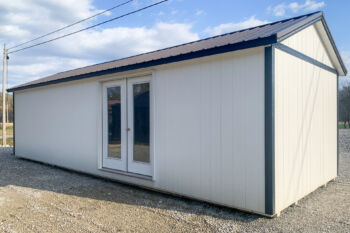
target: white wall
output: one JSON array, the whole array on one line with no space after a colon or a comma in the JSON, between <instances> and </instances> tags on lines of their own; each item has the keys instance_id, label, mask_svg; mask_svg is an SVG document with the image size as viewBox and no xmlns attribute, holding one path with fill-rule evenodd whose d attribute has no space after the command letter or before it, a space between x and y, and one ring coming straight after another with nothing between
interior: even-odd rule
<instances>
[{"instance_id":1,"label":"white wall","mask_svg":"<svg viewBox=\"0 0 350 233\"><path fill-rule=\"evenodd\" d=\"M280 211L337 176L337 75L313 65L277 49L275 51L275 91L275 157L276 175L275 179L276 197L276 212ZM314 49L312 56L316 56L321 50ZM307 41L307 37L303 40Z\"/></svg>"},{"instance_id":2,"label":"white wall","mask_svg":"<svg viewBox=\"0 0 350 233\"><path fill-rule=\"evenodd\" d=\"M158 124L156 140L158 153L156 159L160 168L158 173L159 181L168 190L189 194L195 196L199 194L204 198L222 203L229 203L233 206L264 212L264 68L264 50L260 48L255 50L243 51L224 56L217 60L210 60L158 71L156 79L157 112L156 113Z\"/></svg>"},{"instance_id":3,"label":"white wall","mask_svg":"<svg viewBox=\"0 0 350 233\"><path fill-rule=\"evenodd\" d=\"M222 55L218 55L160 67L153 68L153 77L155 109L154 117L155 127L155 176L153 181L98 170L98 162L101 151L102 124L101 119L101 83L96 80L74 82L15 92L15 115L16 155L19 156L118 180L209 201L216 203L263 213L265 204L264 187L264 48L256 48Z\"/></svg>"},{"instance_id":4,"label":"white wall","mask_svg":"<svg viewBox=\"0 0 350 233\"><path fill-rule=\"evenodd\" d=\"M54 87L35 89L31 91L15 92L15 138L16 154L25 157L70 168L79 168L79 170L92 170L98 159L91 156L97 152L97 109L99 98L99 84L96 82L82 82L82 83L71 85L62 85Z\"/></svg>"}]
</instances>

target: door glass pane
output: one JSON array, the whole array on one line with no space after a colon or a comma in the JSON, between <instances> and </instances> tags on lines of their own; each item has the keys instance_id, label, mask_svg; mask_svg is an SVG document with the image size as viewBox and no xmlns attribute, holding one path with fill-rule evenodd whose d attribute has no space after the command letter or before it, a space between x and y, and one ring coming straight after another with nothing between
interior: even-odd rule
<instances>
[{"instance_id":1,"label":"door glass pane","mask_svg":"<svg viewBox=\"0 0 350 233\"><path fill-rule=\"evenodd\" d=\"M134 104L133 102L134 110L134 143L133 160L136 161L150 163L150 94L149 96L150 90L150 83L143 83L141 84L137 84L133 85L133 98Z\"/></svg>"},{"instance_id":2,"label":"door glass pane","mask_svg":"<svg viewBox=\"0 0 350 233\"><path fill-rule=\"evenodd\" d=\"M107 88L108 106L108 157L117 158L121 159L121 88L117 86L118 87L115 87Z\"/></svg>"}]
</instances>

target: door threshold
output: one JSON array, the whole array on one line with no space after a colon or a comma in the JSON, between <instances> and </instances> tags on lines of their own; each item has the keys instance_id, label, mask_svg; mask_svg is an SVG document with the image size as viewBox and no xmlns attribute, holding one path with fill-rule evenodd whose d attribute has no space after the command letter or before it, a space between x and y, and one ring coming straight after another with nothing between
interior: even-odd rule
<instances>
[{"instance_id":1,"label":"door threshold","mask_svg":"<svg viewBox=\"0 0 350 233\"><path fill-rule=\"evenodd\" d=\"M142 179L146 180L150 180L153 181L153 177L151 176L144 175L130 172L122 171L108 168L102 167L103 168L99 168L99 170L112 173L128 176Z\"/></svg>"}]
</instances>

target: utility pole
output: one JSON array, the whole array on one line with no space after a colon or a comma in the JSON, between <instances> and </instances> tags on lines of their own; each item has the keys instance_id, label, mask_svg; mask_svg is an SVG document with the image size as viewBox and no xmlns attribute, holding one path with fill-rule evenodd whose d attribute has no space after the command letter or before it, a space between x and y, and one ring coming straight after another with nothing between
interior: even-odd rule
<instances>
[{"instance_id":1,"label":"utility pole","mask_svg":"<svg viewBox=\"0 0 350 233\"><path fill-rule=\"evenodd\" d=\"M6 140L6 81L7 57L7 53L6 44L4 44L3 59L3 76L2 95L2 145L5 146L7 145Z\"/></svg>"}]
</instances>

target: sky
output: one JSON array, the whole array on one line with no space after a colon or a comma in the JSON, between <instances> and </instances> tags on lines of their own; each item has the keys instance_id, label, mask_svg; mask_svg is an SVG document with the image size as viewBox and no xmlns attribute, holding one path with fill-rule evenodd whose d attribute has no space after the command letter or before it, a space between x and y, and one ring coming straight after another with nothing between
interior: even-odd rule
<instances>
[{"instance_id":1,"label":"sky","mask_svg":"<svg viewBox=\"0 0 350 233\"><path fill-rule=\"evenodd\" d=\"M60 72L89 65L108 61L172 46L216 35L317 11L323 11L338 48L349 71L350 69L350 32L348 23L350 4L350 0L296 0L292 1L274 0L265 1L257 0L247 0L243 1L233 0L208 1L190 0L171 0L167 2L146 10L63 39L16 53L9 54L8 69L8 87L13 86ZM10 1L0 0L0 46L6 43L8 48L52 31L127 1L127 0L13 0ZM160 0L135 0L128 4L56 34L35 42L39 42L72 32L129 12L159 1ZM340 84L350 83L350 75L341 78Z\"/></svg>"}]
</instances>

